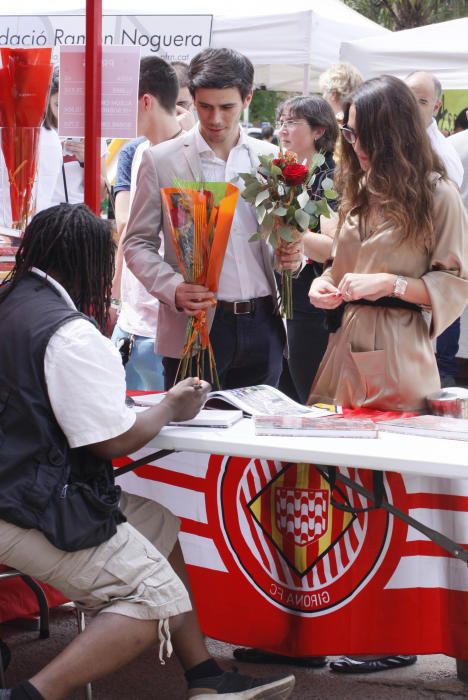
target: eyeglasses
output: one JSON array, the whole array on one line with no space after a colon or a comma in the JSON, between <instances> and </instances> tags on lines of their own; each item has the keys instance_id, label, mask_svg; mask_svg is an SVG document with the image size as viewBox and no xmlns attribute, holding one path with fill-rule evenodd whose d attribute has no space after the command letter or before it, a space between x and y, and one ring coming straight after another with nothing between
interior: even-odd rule
<instances>
[{"instance_id":1,"label":"eyeglasses","mask_svg":"<svg viewBox=\"0 0 468 700\"><path fill-rule=\"evenodd\" d=\"M352 145L354 145L358 139L359 137L358 133L353 129L347 125L340 126L342 134L345 140Z\"/></svg>"},{"instance_id":2,"label":"eyeglasses","mask_svg":"<svg viewBox=\"0 0 468 700\"><path fill-rule=\"evenodd\" d=\"M286 129L290 129L302 124L306 123L305 122L304 120L292 119L286 119L288 120L281 121L277 121L275 127L279 130L286 128Z\"/></svg>"}]
</instances>

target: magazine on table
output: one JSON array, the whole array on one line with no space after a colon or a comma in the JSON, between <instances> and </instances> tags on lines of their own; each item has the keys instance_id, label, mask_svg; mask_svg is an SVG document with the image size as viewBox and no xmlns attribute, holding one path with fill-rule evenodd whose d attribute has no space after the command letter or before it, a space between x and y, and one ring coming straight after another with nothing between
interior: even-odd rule
<instances>
[{"instance_id":1,"label":"magazine on table","mask_svg":"<svg viewBox=\"0 0 468 700\"><path fill-rule=\"evenodd\" d=\"M305 406L294 401L276 388L266 385L256 385L248 387L211 391L204 405L206 409L239 409L247 417L259 415L281 416L290 415L296 416L300 415L318 417L332 416L343 411L340 406L317 404L313 406ZM165 393L143 395L134 397L135 403L145 406L151 406L160 402L164 397Z\"/></svg>"},{"instance_id":2,"label":"magazine on table","mask_svg":"<svg viewBox=\"0 0 468 700\"><path fill-rule=\"evenodd\" d=\"M394 432L402 434L458 440L468 440L468 419L461 419L447 416L427 415L420 415L418 416L382 421L378 423L378 430L384 432Z\"/></svg>"},{"instance_id":3,"label":"magazine on table","mask_svg":"<svg viewBox=\"0 0 468 700\"><path fill-rule=\"evenodd\" d=\"M274 435L278 436L315 437L339 437L376 438L378 434L377 426L371 419L349 419L338 416L318 417L305 415L299 416L290 415L282 416L258 415L253 417L256 435L261 436Z\"/></svg>"}]
</instances>

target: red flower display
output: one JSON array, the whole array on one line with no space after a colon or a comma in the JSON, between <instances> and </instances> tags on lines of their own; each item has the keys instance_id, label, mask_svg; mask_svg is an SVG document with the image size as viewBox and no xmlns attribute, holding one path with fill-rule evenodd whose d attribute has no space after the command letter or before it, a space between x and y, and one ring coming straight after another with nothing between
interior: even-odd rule
<instances>
[{"instance_id":1,"label":"red flower display","mask_svg":"<svg viewBox=\"0 0 468 700\"><path fill-rule=\"evenodd\" d=\"M52 48L29 49L1 48L0 86L0 126L2 130L1 145L7 172L10 195L12 228L23 230L32 212L31 199L37 167L37 156L40 128L46 107L52 70L51 57Z\"/></svg>"}]
</instances>

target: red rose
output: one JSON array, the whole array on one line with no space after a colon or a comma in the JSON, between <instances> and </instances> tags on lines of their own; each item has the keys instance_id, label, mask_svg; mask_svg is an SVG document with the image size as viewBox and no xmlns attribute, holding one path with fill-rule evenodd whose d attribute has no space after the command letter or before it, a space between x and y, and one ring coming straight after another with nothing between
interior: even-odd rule
<instances>
[{"instance_id":1,"label":"red rose","mask_svg":"<svg viewBox=\"0 0 468 700\"><path fill-rule=\"evenodd\" d=\"M282 169L284 166L284 161L280 158L275 158L272 160L272 164Z\"/></svg>"},{"instance_id":2,"label":"red rose","mask_svg":"<svg viewBox=\"0 0 468 700\"><path fill-rule=\"evenodd\" d=\"M289 164L284 167L282 171L283 178L288 185L299 185L304 183L309 171L308 167L302 164L295 163L293 164Z\"/></svg>"}]
</instances>

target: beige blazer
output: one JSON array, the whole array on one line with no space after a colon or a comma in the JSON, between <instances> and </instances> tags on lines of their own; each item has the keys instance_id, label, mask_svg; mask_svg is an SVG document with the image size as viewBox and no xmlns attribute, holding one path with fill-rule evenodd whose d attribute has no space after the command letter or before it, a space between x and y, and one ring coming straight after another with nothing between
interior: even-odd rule
<instances>
[{"instance_id":1,"label":"beige blazer","mask_svg":"<svg viewBox=\"0 0 468 700\"><path fill-rule=\"evenodd\" d=\"M180 138L162 143L149 149L144 153L138 174L135 196L132 205L126 235L122 246L127 265L149 292L161 301L156 332L156 352L164 356L178 358L182 354L188 317L175 308L175 292L178 285L184 281L179 271L171 236L161 202L160 188L172 187L174 178L202 181L203 177L201 163L195 142L195 129ZM277 152L277 146L252 138L247 139L252 168L258 165L258 155ZM269 245L262 241L262 250L267 278L271 287L271 293L276 299L277 289L273 268L273 251ZM164 240L164 255L159 253Z\"/></svg>"}]
</instances>

